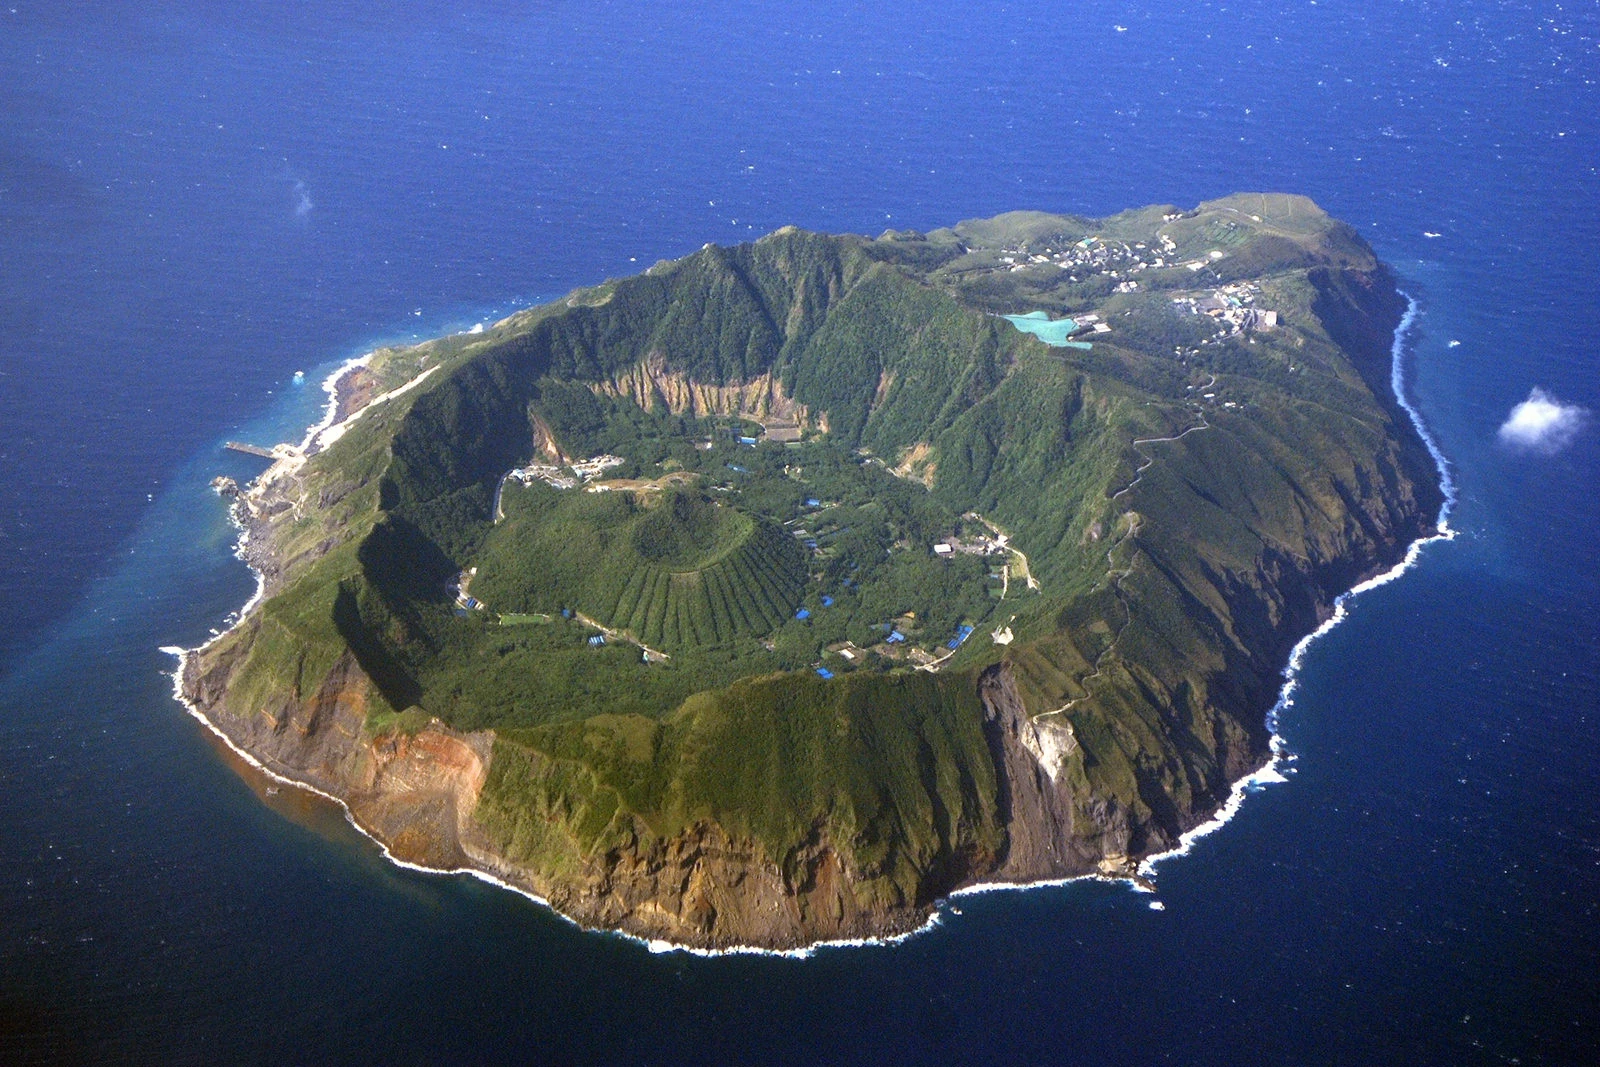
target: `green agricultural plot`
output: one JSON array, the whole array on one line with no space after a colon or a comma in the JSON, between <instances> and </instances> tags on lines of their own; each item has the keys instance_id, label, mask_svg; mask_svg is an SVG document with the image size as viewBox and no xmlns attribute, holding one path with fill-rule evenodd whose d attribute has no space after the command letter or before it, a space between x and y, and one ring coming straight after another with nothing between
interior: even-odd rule
<instances>
[{"instance_id":1,"label":"green agricultural plot","mask_svg":"<svg viewBox=\"0 0 1600 1067\"><path fill-rule=\"evenodd\" d=\"M803 549L775 525L690 489L650 495L627 492L587 493L536 486L507 489L504 500L507 519L486 540L473 590L484 602L513 611L579 612L607 627L624 630L649 645L667 648L725 644L739 637L766 634L793 613L807 576Z\"/></svg>"}]
</instances>

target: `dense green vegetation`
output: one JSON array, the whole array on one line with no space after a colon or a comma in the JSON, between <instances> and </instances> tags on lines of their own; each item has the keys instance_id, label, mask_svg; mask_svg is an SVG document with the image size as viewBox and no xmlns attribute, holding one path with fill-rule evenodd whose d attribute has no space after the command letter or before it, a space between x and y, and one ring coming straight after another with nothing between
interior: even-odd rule
<instances>
[{"instance_id":1,"label":"dense green vegetation","mask_svg":"<svg viewBox=\"0 0 1600 1067\"><path fill-rule=\"evenodd\" d=\"M643 826L663 837L700 818L752 836L781 858L823 823L892 898L915 900L955 849L1000 849L995 778L975 696L979 672L1001 663L1031 713L1061 714L1079 744L1068 772L1086 806L1107 799L1174 825L1216 800L1231 761L1261 750L1260 712L1294 628L1405 528L1429 470L1385 391L1387 336L1398 311L1388 278L1356 235L1296 198L1249 197L1183 211L1156 207L1100 221L1022 212L931 233L835 238L787 229L733 250L714 247L508 319L481 336L389 351L374 366L386 384L429 369L424 386L367 414L304 471L301 500L274 528L293 579L244 638L235 692L260 707L282 692L308 693L348 649L382 693L374 724L427 721L500 731L484 816L510 853L538 868L575 863ZM1101 319L1090 350L1050 348L990 314L1037 309ZM622 457L598 487L505 482L508 470L553 455ZM1248 302L1277 313L1277 328L1228 331L1218 314ZM792 405L802 440L751 442L779 404ZM456 607L453 583L465 572L478 607ZM1250 284L1228 303L1218 288L1243 278ZM941 657L939 673L910 669Z\"/></svg>"},{"instance_id":2,"label":"dense green vegetation","mask_svg":"<svg viewBox=\"0 0 1600 1067\"><path fill-rule=\"evenodd\" d=\"M638 831L666 839L699 820L718 819L728 832L774 844L774 857L789 866L793 849L825 822L839 842L850 842L866 881L854 891L867 904L925 903L940 867L952 863L952 842L969 851L997 852L1004 837L974 689L954 679L919 673L827 683L813 676L752 678L689 700L664 720L609 715L517 733L497 753L480 816L509 857L550 873L577 867L583 858L629 842Z\"/></svg>"}]
</instances>

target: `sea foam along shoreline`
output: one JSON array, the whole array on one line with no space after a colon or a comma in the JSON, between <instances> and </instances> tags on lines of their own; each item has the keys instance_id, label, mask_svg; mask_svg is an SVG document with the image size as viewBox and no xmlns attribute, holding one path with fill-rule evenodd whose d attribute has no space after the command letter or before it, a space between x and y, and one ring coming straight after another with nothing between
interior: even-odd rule
<instances>
[{"instance_id":1,"label":"sea foam along shoreline","mask_svg":"<svg viewBox=\"0 0 1600 1067\"><path fill-rule=\"evenodd\" d=\"M434 876L467 876L526 898L572 926L587 933L613 937L642 946L654 954L681 953L707 958L748 955L793 959L807 959L821 949L894 945L939 925L943 915L936 909L921 926L907 932L880 937L823 941L791 949L773 949L757 946L731 946L715 950L646 938L615 929L585 926L535 893L476 867L435 868L397 858L383 841L360 824L346 800L299 779L274 771L213 723L183 692L183 680L189 656L196 651L175 646L161 646L159 651L176 657L176 665L172 675L174 700L245 763L274 782L309 793L337 805L349 825L377 846L383 859L399 868Z\"/></svg>"},{"instance_id":2,"label":"sea foam along shoreline","mask_svg":"<svg viewBox=\"0 0 1600 1067\"><path fill-rule=\"evenodd\" d=\"M1111 877L1095 873L1021 883L980 883L954 890L918 928L895 935L817 942L791 950L738 945L712 950L641 937L618 930L586 927L534 893L472 866L446 869L418 865L395 857L386 844L362 827L344 800L299 780L274 772L229 737L182 694L184 670L191 650L166 645L160 650L178 657L174 677L174 699L243 760L273 780L306 791L337 804L352 827L377 845L384 859L401 868L432 875L466 875L524 897L578 929L640 944L654 954L679 953L704 958L752 955L803 960L826 948L891 947L940 926L949 900L972 895L1053 888L1090 880L1123 881L1138 892L1154 893L1148 883L1160 863L1189 853L1197 841L1221 828L1237 814L1247 796L1265 784L1287 781L1282 769L1295 758L1277 729L1282 711L1292 706L1301 662L1311 644L1347 618L1347 604L1353 597L1398 578L1413 566L1428 543L1451 540L1457 535L1447 522L1457 496L1449 464L1406 392L1404 368L1405 347L1420 308L1416 300L1407 294L1407 310L1397 326L1391 348L1391 388L1435 462L1444 499L1435 523L1437 533L1411 542L1401 562L1336 597L1330 617L1295 644L1286 665L1278 699L1267 715L1271 756L1263 766L1233 783L1227 800L1210 819L1183 834L1173 849L1144 858L1134 878ZM302 450L334 424L338 408L337 384L343 375L368 364L371 353L346 362L322 383L331 400L323 420L309 429ZM238 625L264 594L264 580L257 570L257 590L233 624ZM238 555L244 560L243 543L249 531L243 530ZM1149 907L1162 910L1158 899Z\"/></svg>"},{"instance_id":3,"label":"sea foam along shoreline","mask_svg":"<svg viewBox=\"0 0 1600 1067\"><path fill-rule=\"evenodd\" d=\"M1228 799L1210 819L1182 835L1174 848L1145 858L1139 865L1139 875L1153 879L1158 864L1187 854L1198 840L1218 830L1237 814L1247 795L1265 785L1285 781L1284 768L1295 760L1279 731L1280 715L1293 705L1304 655L1313 643L1341 623L1348 615L1347 605L1354 598L1400 577L1414 566L1426 544L1453 540L1456 534L1447 521L1456 499L1455 483L1448 462L1420 414L1407 395L1405 373L1405 349L1420 309L1417 300L1404 292L1408 307L1396 329L1392 343L1390 385L1398 404L1403 408L1435 463L1443 499L1435 524L1436 533L1410 543L1402 560L1393 567L1362 582L1335 598L1332 613L1319 627L1299 640L1290 653L1277 700L1265 718L1271 734L1269 760L1259 769L1233 783Z\"/></svg>"},{"instance_id":4,"label":"sea foam along shoreline","mask_svg":"<svg viewBox=\"0 0 1600 1067\"><path fill-rule=\"evenodd\" d=\"M1406 392L1405 349L1420 310L1416 299L1405 293L1407 308L1395 330L1391 346L1390 385L1398 404L1403 408L1435 463L1443 499L1432 535L1411 542L1401 562L1362 582L1335 598L1332 614L1319 627L1299 640L1289 655L1277 701L1267 714L1271 756L1262 767L1234 782L1226 801L1211 818L1183 834L1173 849L1144 858L1131 878L1092 873L1023 883L989 882L965 886L950 893L946 901L966 896L1054 888L1089 880L1121 881L1139 893L1155 893L1150 883L1160 863L1188 854L1197 841L1223 827L1238 813L1247 796L1267 784L1288 781L1283 769L1296 759L1278 730L1281 712L1292 705L1301 665L1308 647L1348 617L1347 604L1356 596L1398 578L1415 565L1424 547L1432 542L1453 540L1457 533L1447 523L1457 495L1448 461ZM742 952L803 957L820 947L895 944L939 926L944 907L937 907L923 926L895 937L819 943L804 950L784 953L758 949L704 950L650 942L652 951L682 951L705 957ZM1152 900L1150 909L1163 910L1162 901Z\"/></svg>"},{"instance_id":5,"label":"sea foam along shoreline","mask_svg":"<svg viewBox=\"0 0 1600 1067\"><path fill-rule=\"evenodd\" d=\"M238 503L228 511L230 523L240 532L234 547L234 556L246 564L255 579L255 590L242 606L225 618L222 628L211 630L211 641L218 639L233 629L265 598L267 585L264 573L252 565L249 557L250 529L241 517ZM339 409L338 383L347 375L370 364L374 354L370 351L344 361L323 379L321 387L327 398L322 418L308 428L296 451L301 455L306 455L322 433L334 425Z\"/></svg>"}]
</instances>

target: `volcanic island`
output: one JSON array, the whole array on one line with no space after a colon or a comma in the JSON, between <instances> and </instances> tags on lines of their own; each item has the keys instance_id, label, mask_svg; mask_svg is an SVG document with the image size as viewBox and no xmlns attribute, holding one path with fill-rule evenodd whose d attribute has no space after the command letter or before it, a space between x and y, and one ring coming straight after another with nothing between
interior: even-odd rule
<instances>
[{"instance_id":1,"label":"volcanic island","mask_svg":"<svg viewBox=\"0 0 1600 1067\"><path fill-rule=\"evenodd\" d=\"M1442 498L1433 458L1391 386L1394 336L1408 304L1365 240L1302 196L1242 193L1190 209L1154 206L1099 219L1019 211L921 234L827 235L786 227L746 245L703 249L509 316L487 329L377 351L340 374L331 418L245 487L221 480L263 591L234 627L183 657L177 685L188 706L269 771L335 797L397 859L436 870L473 870L539 897L579 924L699 949L786 948L909 932L964 886L1126 876L1216 814L1237 782L1273 758L1268 721L1292 646L1326 619L1338 594L1401 561L1411 543L1433 533Z\"/></svg>"}]
</instances>

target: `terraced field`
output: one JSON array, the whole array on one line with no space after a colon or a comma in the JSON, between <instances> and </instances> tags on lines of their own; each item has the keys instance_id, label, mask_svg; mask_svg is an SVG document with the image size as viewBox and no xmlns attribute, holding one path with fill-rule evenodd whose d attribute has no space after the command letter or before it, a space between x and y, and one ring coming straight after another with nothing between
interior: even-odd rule
<instances>
[{"instance_id":1,"label":"terraced field","mask_svg":"<svg viewBox=\"0 0 1600 1067\"><path fill-rule=\"evenodd\" d=\"M808 577L803 549L778 526L690 491L678 491L657 502L623 494L563 493L538 486L509 495L506 521L488 541L473 590L493 609L505 612L576 610L651 645L668 649L713 646L768 633L794 614Z\"/></svg>"}]
</instances>

